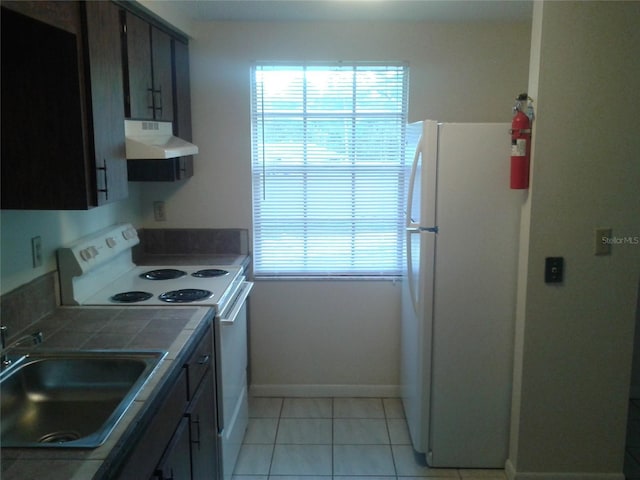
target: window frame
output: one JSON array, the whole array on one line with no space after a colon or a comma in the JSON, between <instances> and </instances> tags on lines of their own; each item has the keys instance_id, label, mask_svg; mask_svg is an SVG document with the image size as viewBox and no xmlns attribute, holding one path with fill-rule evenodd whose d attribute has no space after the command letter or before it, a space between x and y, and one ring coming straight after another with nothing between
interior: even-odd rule
<instances>
[{"instance_id":1,"label":"window frame","mask_svg":"<svg viewBox=\"0 0 640 480\"><path fill-rule=\"evenodd\" d=\"M407 62L392 61L384 62L255 62L251 68L251 138L252 157L251 161L253 230L254 276L258 278L311 279L382 279L399 277L402 273L404 234L404 203L408 178L406 143L406 128L408 117L408 94L409 66ZM356 254L351 254L351 268L319 269L308 268L292 269L264 268L261 263L262 249L258 242L264 239L262 233L266 222L261 221L265 182L268 188L267 174L275 172L296 171L307 176L317 169L327 169L326 163L320 166L308 165L310 158L315 158L314 154L307 153L314 148L324 148L310 143L306 137L307 121L322 119L323 115L332 119L343 118L354 124L365 119L393 117L395 122L393 160L386 167L381 160L377 165L372 164L369 169L381 178L380 170L391 171L395 177L393 219L388 220L390 228L383 234L393 238L391 242L393 253L386 256L388 260L393 259L393 267L375 268L355 267ZM307 98L303 98L303 110L289 114L303 118L302 161L305 167L283 165L278 168L268 163L266 151L269 139L264 135L265 119L280 115L267 112L265 106L264 85L257 80L259 69L300 68L304 73L303 90L308 88L306 75L309 69L324 68L329 69L352 69L354 73L353 88L356 93L357 80L356 74L367 68L377 71L389 69L402 79L394 87L399 88L401 99L394 102L399 105L399 111L360 113L355 111L343 112L329 110L326 116L321 112L311 113L307 111ZM363 166L355 166L354 152L347 152L351 175L355 176L358 172L366 170ZM358 217L350 216L348 222L357 228ZM358 234L351 233L351 243L357 243ZM357 136L355 126L350 134L355 140ZM339 160L329 168L340 169ZM312 235L303 235L304 239L314 239ZM357 196L352 185L351 197ZM352 148L357 149L359 144L354 141ZM307 258L308 253L305 246L303 257ZM355 105L357 96L349 100ZM308 206L311 202L305 200L304 204ZM384 84L380 83L379 91Z\"/></svg>"}]
</instances>

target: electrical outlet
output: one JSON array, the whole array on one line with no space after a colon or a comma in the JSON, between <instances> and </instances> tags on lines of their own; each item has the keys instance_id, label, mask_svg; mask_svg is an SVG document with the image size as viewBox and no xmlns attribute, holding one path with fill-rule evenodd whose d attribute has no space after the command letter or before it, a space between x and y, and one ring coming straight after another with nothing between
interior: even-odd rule
<instances>
[{"instance_id":1,"label":"electrical outlet","mask_svg":"<svg viewBox=\"0 0 640 480\"><path fill-rule=\"evenodd\" d=\"M32 255L32 262L33 268L36 268L42 266L42 245L40 235L35 237L31 238Z\"/></svg>"},{"instance_id":2,"label":"electrical outlet","mask_svg":"<svg viewBox=\"0 0 640 480\"><path fill-rule=\"evenodd\" d=\"M163 201L154 201L153 203L154 217L155 221L159 221L159 222L167 220L166 215L165 206L165 202Z\"/></svg>"}]
</instances>

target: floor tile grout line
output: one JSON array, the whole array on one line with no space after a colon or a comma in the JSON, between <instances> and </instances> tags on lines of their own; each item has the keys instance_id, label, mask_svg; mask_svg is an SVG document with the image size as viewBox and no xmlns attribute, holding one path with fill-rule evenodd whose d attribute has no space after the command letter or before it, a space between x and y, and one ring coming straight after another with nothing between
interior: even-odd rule
<instances>
[{"instance_id":1,"label":"floor tile grout line","mask_svg":"<svg viewBox=\"0 0 640 480\"><path fill-rule=\"evenodd\" d=\"M332 479L335 474L336 467L335 460L335 430L336 408L336 399L334 396L332 399L332 410L331 415L332 433L331 456L331 465Z\"/></svg>"},{"instance_id":2,"label":"floor tile grout line","mask_svg":"<svg viewBox=\"0 0 640 480\"><path fill-rule=\"evenodd\" d=\"M275 456L275 448L280 427L280 420L282 417L282 412L284 408L284 398L282 398L280 404L276 425L276 430L274 435L273 440L271 451L271 455L268 472L267 477L268 479L271 475L271 473Z\"/></svg>"},{"instance_id":3,"label":"floor tile grout line","mask_svg":"<svg viewBox=\"0 0 640 480\"><path fill-rule=\"evenodd\" d=\"M391 454L391 458L393 465L394 473L396 474L396 478L397 478L398 472L398 468L397 468L395 456L393 451L393 447L391 441L391 436L389 426L389 418L387 417L387 413L384 405L384 401L382 401L384 414L385 414L385 424L387 435L387 437L389 441L389 447Z\"/></svg>"}]
</instances>

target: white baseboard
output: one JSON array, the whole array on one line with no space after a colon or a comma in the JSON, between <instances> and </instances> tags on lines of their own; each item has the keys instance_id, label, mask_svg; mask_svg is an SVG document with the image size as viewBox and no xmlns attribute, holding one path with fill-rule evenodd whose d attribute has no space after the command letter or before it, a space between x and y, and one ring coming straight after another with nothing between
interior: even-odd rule
<instances>
[{"instance_id":1,"label":"white baseboard","mask_svg":"<svg viewBox=\"0 0 640 480\"><path fill-rule=\"evenodd\" d=\"M508 480L625 480L625 477L623 473L588 473L560 472L517 472L514 467L511 461L507 459L505 466L505 470Z\"/></svg>"},{"instance_id":2,"label":"white baseboard","mask_svg":"<svg viewBox=\"0 0 640 480\"><path fill-rule=\"evenodd\" d=\"M250 386L250 396L283 397L386 397L400 397L400 385L340 385L286 384L266 384L258 385L254 384Z\"/></svg>"}]
</instances>

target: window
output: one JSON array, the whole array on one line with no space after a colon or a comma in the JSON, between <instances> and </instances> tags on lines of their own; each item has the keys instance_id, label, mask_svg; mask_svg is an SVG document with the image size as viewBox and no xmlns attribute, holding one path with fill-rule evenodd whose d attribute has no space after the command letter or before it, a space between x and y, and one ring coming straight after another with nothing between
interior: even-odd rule
<instances>
[{"instance_id":1,"label":"window","mask_svg":"<svg viewBox=\"0 0 640 480\"><path fill-rule=\"evenodd\" d=\"M339 63L294 65L256 64L252 70L252 161L254 236L254 271L257 276L366 276L397 275L401 272L403 203L405 187L405 128L407 117L407 97L408 67L404 64Z\"/></svg>"}]
</instances>

